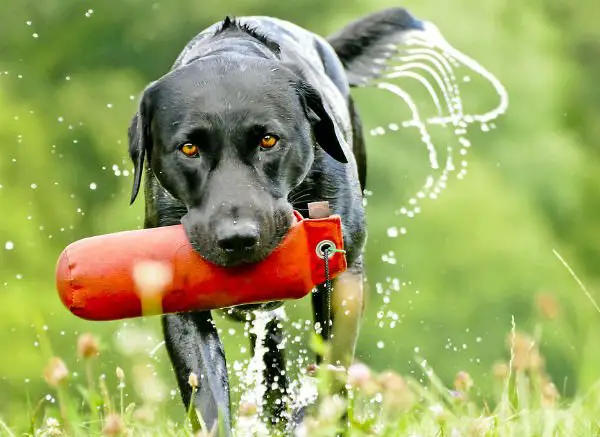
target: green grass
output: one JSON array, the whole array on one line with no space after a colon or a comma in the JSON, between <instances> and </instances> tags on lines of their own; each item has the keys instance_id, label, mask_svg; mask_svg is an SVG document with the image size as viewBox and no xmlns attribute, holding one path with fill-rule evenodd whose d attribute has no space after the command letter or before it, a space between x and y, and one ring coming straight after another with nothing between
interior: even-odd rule
<instances>
[{"instance_id":1,"label":"green grass","mask_svg":"<svg viewBox=\"0 0 600 437\"><path fill-rule=\"evenodd\" d=\"M355 364L347 372L325 367L317 369L312 375L320 393L317 405L309 407L307 416L297 432L299 436L333 436L340 431L340 419L346 413L349 424L348 436L595 436L600 435L600 382L586 393L563 401L545 370L544 360L538 348L539 341L516 330L514 326L507 338L507 361L498 363L490 373L495 389L493 398L485 399L478 395L477 382L464 372L460 372L451 388L444 385L424 359L418 358L420 373L411 377L403 377L390 371L377 374L361 363ZM94 338L84 333L79 340L77 349L83 368L74 370L86 375L86 384L73 387L69 382L70 372L58 357L51 358L43 372L44 377L54 392L54 403L44 398L31 406L30 422L18 424L12 429L0 420L0 435L65 436L125 435L138 436L193 436L191 423L203 419L190 410L187 419L177 422L161 414L161 403L150 398L143 406L126 402L129 378L120 368L115 369L118 385L108 388L105 377L95 378L93 370L98 351ZM253 406L241 405L235 415L241 429L248 429L256 410ZM349 388L347 400L328 392L340 380ZM142 378L141 384L153 384L150 377L137 374L135 378ZM196 435L212 435L208 431ZM192 376L190 384L196 384Z\"/></svg>"}]
</instances>

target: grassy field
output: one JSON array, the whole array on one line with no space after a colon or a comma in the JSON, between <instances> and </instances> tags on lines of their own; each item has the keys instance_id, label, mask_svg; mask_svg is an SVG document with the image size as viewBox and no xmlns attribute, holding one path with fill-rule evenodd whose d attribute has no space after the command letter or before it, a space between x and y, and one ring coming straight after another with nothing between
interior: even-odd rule
<instances>
[{"instance_id":1,"label":"grassy field","mask_svg":"<svg viewBox=\"0 0 600 437\"><path fill-rule=\"evenodd\" d=\"M335 436L339 431L340 418L347 414L350 436L600 436L600 384L572 399L561 399L558 389L546 372L544 359L538 347L540 339L518 331L514 325L506 340L506 361L498 362L490 373L494 379L495 392L492 398L480 398L477 383L465 372L458 372L452 386L444 385L424 358L416 357L421 366L419 374L404 377L392 371L376 373L361 363L354 364L345 372L338 369L309 367L302 372L302 379L310 381L319 394L319 400L308 408L305 420L295 431L295 436ZM217 435L207 430L194 434L190 423L202 420L194 411L189 411L186 418L178 423L161 413L161 402L152 399L152 377L143 371L128 375L120 368L114 369L117 385L108 386L106 375L96 375L94 371L98 360L102 360L96 338L90 334L82 334L78 340L76 350L83 368L68 369L61 357L49 357L47 367L40 371L54 394L31 400L29 422L18 424L12 428L0 420L0 435L63 436L103 435L108 436L204 436ZM241 402L236 405L237 435L277 435L277 431L265 432L255 405ZM138 405L126 401L131 383L146 385L149 393L146 404ZM348 396L345 400L329 393L334 379L343 381L348 389ZM85 376L81 385L69 380L78 373ZM191 374L190 385L197 386L197 378ZM50 347L46 345L46 352L51 355Z\"/></svg>"}]
</instances>

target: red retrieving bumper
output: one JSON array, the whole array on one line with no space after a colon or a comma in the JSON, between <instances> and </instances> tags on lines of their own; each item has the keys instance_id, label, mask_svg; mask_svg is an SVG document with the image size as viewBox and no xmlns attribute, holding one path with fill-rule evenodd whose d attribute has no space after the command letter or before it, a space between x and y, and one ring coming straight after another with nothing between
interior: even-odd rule
<instances>
[{"instance_id":1,"label":"red retrieving bumper","mask_svg":"<svg viewBox=\"0 0 600 437\"><path fill-rule=\"evenodd\" d=\"M308 294L314 286L325 281L325 262L317 253L318 244L325 241L333 242L336 249L343 249L343 243L340 217L335 215L319 219L304 219L296 213L296 221L278 248L260 263L229 268L217 266L205 260L193 250L181 225L123 232L87 238L73 243L66 248L59 258L56 273L56 284L62 302L74 314L87 320L113 320L158 314L216 309L239 305L301 298ZM344 253L334 252L329 259L330 277L334 278L347 268Z\"/></svg>"}]
</instances>

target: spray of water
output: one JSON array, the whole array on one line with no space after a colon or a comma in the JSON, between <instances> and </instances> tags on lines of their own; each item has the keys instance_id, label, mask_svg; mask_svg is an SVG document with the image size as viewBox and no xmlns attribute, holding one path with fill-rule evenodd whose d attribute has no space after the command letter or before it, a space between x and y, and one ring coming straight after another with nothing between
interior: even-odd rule
<instances>
[{"instance_id":1,"label":"spray of water","mask_svg":"<svg viewBox=\"0 0 600 437\"><path fill-rule=\"evenodd\" d=\"M379 126L371 130L371 135L376 136L392 132L399 131L399 127L417 129L422 143L426 146L429 158L429 166L432 171L416 194L410 197L408 204L400 207L395 213L411 218L421 212L421 199L427 198L436 199L447 185L449 175L457 171L455 162L460 161L457 176L460 180L466 176L468 163L465 158L471 145L468 135L468 126L479 122L482 131L488 131L495 126L490 123L504 113L508 107L508 95L503 85L494 75L473 59L451 46L442 35L435 25L425 22L424 30L410 32L400 46L389 46L395 53L391 60L388 70L380 79L366 85L386 91L400 98L412 115L411 119L400 123L390 123L387 127ZM483 113L471 113L465 110L461 96L462 91L456 72L460 68L466 68L491 84L499 98L497 106ZM421 115L420 106L413 97L397 83L403 79L413 79L423 86L435 107L436 115L431 117ZM432 126L441 127L449 132L453 140L444 142L443 148L436 144L430 132ZM388 229L388 235L394 237L407 232L403 225L399 234L397 226ZM445 158L442 167L439 149L445 149ZM462 80L466 83L471 81L468 75ZM456 160L456 150L461 158Z\"/></svg>"},{"instance_id":2,"label":"spray of water","mask_svg":"<svg viewBox=\"0 0 600 437\"><path fill-rule=\"evenodd\" d=\"M238 420L235 432L237 436L269 436L269 431L262 419L264 410L263 399L267 389L264 379L264 374L265 368L264 357L267 351L264 343L267 335L267 325L274 317L273 312L265 312L255 311L252 322L248 322L245 330L247 334L256 336L256 343L253 355L244 369L238 373L242 392L240 403L256 406L256 413L245 416L242 420Z\"/></svg>"}]
</instances>

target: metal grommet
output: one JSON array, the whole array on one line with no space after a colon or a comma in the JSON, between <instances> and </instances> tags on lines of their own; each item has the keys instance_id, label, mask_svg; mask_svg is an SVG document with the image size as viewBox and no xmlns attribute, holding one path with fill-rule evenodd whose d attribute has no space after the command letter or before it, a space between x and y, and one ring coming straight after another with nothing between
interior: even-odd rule
<instances>
[{"instance_id":1,"label":"metal grommet","mask_svg":"<svg viewBox=\"0 0 600 437\"><path fill-rule=\"evenodd\" d=\"M325 258L324 251L327 248L331 249L330 250L328 257L330 260L333 256L335 252L332 250L337 248L336 247L335 243L329 240L324 240L320 242L319 242L317 246L316 247L316 252L319 258L323 259Z\"/></svg>"}]
</instances>

